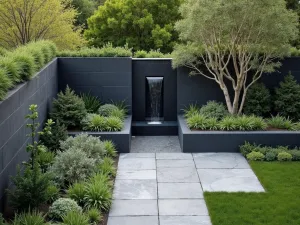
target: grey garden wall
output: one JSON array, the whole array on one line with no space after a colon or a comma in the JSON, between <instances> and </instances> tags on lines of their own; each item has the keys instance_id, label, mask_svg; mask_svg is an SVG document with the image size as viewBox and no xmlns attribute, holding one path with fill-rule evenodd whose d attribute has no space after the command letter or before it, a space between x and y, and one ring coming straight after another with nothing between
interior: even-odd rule
<instances>
[{"instance_id":1,"label":"grey garden wall","mask_svg":"<svg viewBox=\"0 0 300 225\"><path fill-rule=\"evenodd\" d=\"M16 165L19 164L28 159L28 155L26 151L26 146L28 142L28 137L25 135L29 132L26 126L29 120L25 120L25 116L29 113L29 105L34 104L38 104L39 122L42 123L47 119L47 112L51 109L52 99L56 96L58 88L57 63L57 58L51 62L31 80L23 84L21 84L16 88L8 93L7 97L4 101L0 101L0 204L1 208L5 203L4 194L5 190L9 185L9 177L16 174Z\"/></svg>"},{"instance_id":2,"label":"grey garden wall","mask_svg":"<svg viewBox=\"0 0 300 225\"><path fill-rule=\"evenodd\" d=\"M67 84L78 93L89 93L95 96L98 96L102 102L107 103L112 100L117 101L121 101L125 100L131 112L132 102L132 58L58 58L59 72L59 90L64 90Z\"/></svg>"},{"instance_id":3,"label":"grey garden wall","mask_svg":"<svg viewBox=\"0 0 300 225\"><path fill-rule=\"evenodd\" d=\"M200 105L204 105L208 100L214 100L224 102L224 96L218 85L213 81L206 78L200 75L190 77L188 68L177 68L177 112L182 114L182 109L192 103L196 103ZM294 75L298 82L300 83L300 57L291 57L293 58L288 58L282 61L282 65L277 72L272 73L263 75L261 80L266 86L272 90L275 87L279 85L279 82L283 80L284 76L290 72Z\"/></svg>"}]
</instances>

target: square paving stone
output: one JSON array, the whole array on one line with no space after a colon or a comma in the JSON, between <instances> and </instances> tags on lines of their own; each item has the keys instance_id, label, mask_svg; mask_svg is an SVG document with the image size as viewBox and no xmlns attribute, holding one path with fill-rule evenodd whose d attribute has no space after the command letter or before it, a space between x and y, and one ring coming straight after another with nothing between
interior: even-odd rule
<instances>
[{"instance_id":1,"label":"square paving stone","mask_svg":"<svg viewBox=\"0 0 300 225\"><path fill-rule=\"evenodd\" d=\"M158 216L157 200L113 200L112 202L112 206L110 210L109 216Z\"/></svg>"},{"instance_id":2,"label":"square paving stone","mask_svg":"<svg viewBox=\"0 0 300 225\"><path fill-rule=\"evenodd\" d=\"M155 158L155 153L121 153L120 155L120 159L129 158Z\"/></svg>"},{"instance_id":3,"label":"square paving stone","mask_svg":"<svg viewBox=\"0 0 300 225\"><path fill-rule=\"evenodd\" d=\"M250 167L246 159L239 153L197 153L193 155L196 165L196 167L200 169L204 168L205 169L216 169L214 168L221 169L236 169L240 168L245 169L249 169Z\"/></svg>"},{"instance_id":4,"label":"square paving stone","mask_svg":"<svg viewBox=\"0 0 300 225\"><path fill-rule=\"evenodd\" d=\"M115 182L113 196L114 199L157 199L157 184L156 180L116 180Z\"/></svg>"},{"instance_id":5,"label":"square paving stone","mask_svg":"<svg viewBox=\"0 0 300 225\"><path fill-rule=\"evenodd\" d=\"M200 183L158 183L158 193L159 199L194 199L203 198L203 192Z\"/></svg>"},{"instance_id":6,"label":"square paving stone","mask_svg":"<svg viewBox=\"0 0 300 225\"><path fill-rule=\"evenodd\" d=\"M186 167L190 167L195 168L195 165L194 160L157 160L157 168L160 167L177 168Z\"/></svg>"},{"instance_id":7,"label":"square paving stone","mask_svg":"<svg viewBox=\"0 0 300 225\"><path fill-rule=\"evenodd\" d=\"M202 186L204 191L213 192L222 192L220 191L227 192L265 192L262 186L254 173L251 169L198 169L198 173L201 181Z\"/></svg>"},{"instance_id":8,"label":"square paving stone","mask_svg":"<svg viewBox=\"0 0 300 225\"><path fill-rule=\"evenodd\" d=\"M190 168L187 167L183 168L157 168L157 176L158 182L169 182L175 183L173 182L186 183L194 183L199 182L199 180L197 172L195 168Z\"/></svg>"},{"instance_id":9,"label":"square paving stone","mask_svg":"<svg viewBox=\"0 0 300 225\"><path fill-rule=\"evenodd\" d=\"M160 225L211 225L210 217L208 216L160 216L159 218L160 222Z\"/></svg>"},{"instance_id":10,"label":"square paving stone","mask_svg":"<svg viewBox=\"0 0 300 225\"><path fill-rule=\"evenodd\" d=\"M159 225L158 220L158 216L127 216L125 217L109 217L108 220L108 225Z\"/></svg>"},{"instance_id":11,"label":"square paving stone","mask_svg":"<svg viewBox=\"0 0 300 225\"><path fill-rule=\"evenodd\" d=\"M176 159L180 160L193 159L192 154L188 153L156 153L156 159Z\"/></svg>"},{"instance_id":12,"label":"square paving stone","mask_svg":"<svg viewBox=\"0 0 300 225\"><path fill-rule=\"evenodd\" d=\"M149 180L151 179L156 180L156 170L149 170L131 171L121 171L123 170L117 172L116 180L130 180L134 179L143 180Z\"/></svg>"},{"instance_id":13,"label":"square paving stone","mask_svg":"<svg viewBox=\"0 0 300 225\"><path fill-rule=\"evenodd\" d=\"M126 171L145 170L155 170L156 168L156 163L154 158L126 158L122 159L119 159L118 168L118 170L122 171L122 170Z\"/></svg>"},{"instance_id":14,"label":"square paving stone","mask_svg":"<svg viewBox=\"0 0 300 225\"><path fill-rule=\"evenodd\" d=\"M174 200L174 199L170 200L160 199L158 200L159 208L159 215L162 216L166 215L167 216L204 216L208 215L208 211L204 200L202 199L178 199Z\"/></svg>"}]
</instances>

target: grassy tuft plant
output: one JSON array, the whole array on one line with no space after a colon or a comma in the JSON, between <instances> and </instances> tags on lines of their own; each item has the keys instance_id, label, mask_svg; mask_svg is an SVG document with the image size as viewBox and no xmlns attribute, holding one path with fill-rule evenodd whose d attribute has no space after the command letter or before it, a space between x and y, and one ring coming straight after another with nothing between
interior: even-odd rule
<instances>
[{"instance_id":1,"label":"grassy tuft plant","mask_svg":"<svg viewBox=\"0 0 300 225\"><path fill-rule=\"evenodd\" d=\"M33 77L35 73L37 68L36 66L34 57L28 53L21 51L16 51L11 53L6 57L12 57L12 60L17 63L20 67L20 72L19 74L20 80L24 81L28 81L29 80Z\"/></svg>"},{"instance_id":2,"label":"grassy tuft plant","mask_svg":"<svg viewBox=\"0 0 300 225\"><path fill-rule=\"evenodd\" d=\"M112 116L106 117L96 114L88 114L81 122L81 123L83 130L96 131L100 132L103 131L107 131L112 132L121 131L124 125L123 121L118 117Z\"/></svg>"},{"instance_id":3,"label":"grassy tuft plant","mask_svg":"<svg viewBox=\"0 0 300 225\"><path fill-rule=\"evenodd\" d=\"M102 162L98 165L98 168L99 172L104 174L110 177L114 178L116 175L116 171L117 173L116 167L115 167L113 159L109 158L110 157L105 157Z\"/></svg>"},{"instance_id":4,"label":"grassy tuft plant","mask_svg":"<svg viewBox=\"0 0 300 225\"><path fill-rule=\"evenodd\" d=\"M273 117L267 120L268 125L273 128L282 129L291 130L293 127L293 122L289 119L282 116L276 115L278 116Z\"/></svg>"},{"instance_id":5,"label":"grassy tuft plant","mask_svg":"<svg viewBox=\"0 0 300 225\"><path fill-rule=\"evenodd\" d=\"M90 225L89 220L89 216L81 212L74 211L70 211L64 216L63 216L62 220L64 225Z\"/></svg>"},{"instance_id":6,"label":"grassy tuft plant","mask_svg":"<svg viewBox=\"0 0 300 225\"><path fill-rule=\"evenodd\" d=\"M89 93L82 93L80 96L84 102L85 106L86 109L88 113L97 113L99 108L101 105L101 103L99 99L97 98L99 97L94 96Z\"/></svg>"},{"instance_id":7,"label":"grassy tuft plant","mask_svg":"<svg viewBox=\"0 0 300 225\"><path fill-rule=\"evenodd\" d=\"M47 190L46 194L47 192L47 203L51 203L50 204L57 200L59 197L59 192L60 192L59 188L55 185L52 185L48 186Z\"/></svg>"},{"instance_id":8,"label":"grassy tuft plant","mask_svg":"<svg viewBox=\"0 0 300 225\"><path fill-rule=\"evenodd\" d=\"M101 116L107 117L111 116L111 113L116 110L118 110L118 107L116 105L110 104L106 104L101 106L100 107L98 111Z\"/></svg>"},{"instance_id":9,"label":"grassy tuft plant","mask_svg":"<svg viewBox=\"0 0 300 225\"><path fill-rule=\"evenodd\" d=\"M46 221L45 223L45 218L42 214L42 213L39 212L35 210L30 212L18 214L15 217L14 222L13 220L13 225L47 225Z\"/></svg>"},{"instance_id":10,"label":"grassy tuft plant","mask_svg":"<svg viewBox=\"0 0 300 225\"><path fill-rule=\"evenodd\" d=\"M80 206L82 206L84 205L85 189L86 183L81 182L79 183L77 182L70 186L68 190L67 191L67 196L72 199L76 201Z\"/></svg>"},{"instance_id":11,"label":"grassy tuft plant","mask_svg":"<svg viewBox=\"0 0 300 225\"><path fill-rule=\"evenodd\" d=\"M194 104L190 104L189 106L184 109L183 110L185 119L186 118L188 118L195 115L196 114L198 114L200 110L200 107L198 105Z\"/></svg>"},{"instance_id":12,"label":"grassy tuft plant","mask_svg":"<svg viewBox=\"0 0 300 225\"><path fill-rule=\"evenodd\" d=\"M5 70L7 75L13 83L14 84L16 84L20 82L21 81L20 72L21 69L18 63L14 61L12 57L0 57L0 68L1 68Z\"/></svg>"},{"instance_id":13,"label":"grassy tuft plant","mask_svg":"<svg viewBox=\"0 0 300 225\"><path fill-rule=\"evenodd\" d=\"M104 147L106 151L105 155L108 157L113 158L117 156L117 152L115 144L110 140L105 140L103 141Z\"/></svg>"},{"instance_id":14,"label":"grassy tuft plant","mask_svg":"<svg viewBox=\"0 0 300 225\"><path fill-rule=\"evenodd\" d=\"M97 224L102 220L102 216L100 212L97 208L92 208L88 210L87 213L87 214L89 218L89 222L93 224Z\"/></svg>"},{"instance_id":15,"label":"grassy tuft plant","mask_svg":"<svg viewBox=\"0 0 300 225\"><path fill-rule=\"evenodd\" d=\"M1 68L0 69L0 101L4 100L5 96L6 97L8 90L12 87L13 83L9 77L8 78L7 71L5 69Z\"/></svg>"},{"instance_id":16,"label":"grassy tuft plant","mask_svg":"<svg viewBox=\"0 0 300 225\"><path fill-rule=\"evenodd\" d=\"M224 118L219 122L219 128L222 130L228 131L237 130L238 126L237 128L236 118L231 116L228 116Z\"/></svg>"}]
</instances>

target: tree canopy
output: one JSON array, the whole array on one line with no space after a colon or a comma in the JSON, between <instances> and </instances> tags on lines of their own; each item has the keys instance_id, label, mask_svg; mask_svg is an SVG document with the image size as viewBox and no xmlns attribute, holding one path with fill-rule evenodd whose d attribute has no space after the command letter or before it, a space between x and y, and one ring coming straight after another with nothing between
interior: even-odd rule
<instances>
[{"instance_id":1,"label":"tree canopy","mask_svg":"<svg viewBox=\"0 0 300 225\"><path fill-rule=\"evenodd\" d=\"M183 44L176 46L173 55L173 67L184 66L191 68L191 75L201 75L216 82L220 87L224 95L229 113L235 114L243 112L242 111L247 91L264 73L272 72L281 64L276 60L288 54L290 47L290 42L296 38L298 34L298 18L297 14L287 9L286 4L284 0L216 0L212 1L206 0L186 0L184 4L180 7L180 12L183 19L177 22L175 27ZM231 92L234 93L232 97Z\"/></svg>"},{"instance_id":2,"label":"tree canopy","mask_svg":"<svg viewBox=\"0 0 300 225\"><path fill-rule=\"evenodd\" d=\"M87 24L87 19L91 16L92 16L94 12L97 8L97 4L101 4L96 2L92 0L72 0L71 4L78 12L78 14L76 18L76 25L84 25L86 28Z\"/></svg>"},{"instance_id":3,"label":"tree canopy","mask_svg":"<svg viewBox=\"0 0 300 225\"><path fill-rule=\"evenodd\" d=\"M0 46L7 48L11 48L28 43L28 42L43 39L48 39L54 41L60 49L65 49L74 48L81 45L83 41L80 35L82 28L74 26L75 19L77 15L77 12L74 8L70 7L70 0L1 0L0 9Z\"/></svg>"},{"instance_id":4,"label":"tree canopy","mask_svg":"<svg viewBox=\"0 0 300 225\"><path fill-rule=\"evenodd\" d=\"M135 50L144 50L159 49L164 53L172 51L174 44L177 39L177 34L174 30L174 24L179 18L178 8L183 0L109 0L102 6L100 6L94 15L88 19L88 28L85 32L85 36L88 40L89 44L96 47L100 47L109 42L116 46L124 46L126 43Z\"/></svg>"}]
</instances>

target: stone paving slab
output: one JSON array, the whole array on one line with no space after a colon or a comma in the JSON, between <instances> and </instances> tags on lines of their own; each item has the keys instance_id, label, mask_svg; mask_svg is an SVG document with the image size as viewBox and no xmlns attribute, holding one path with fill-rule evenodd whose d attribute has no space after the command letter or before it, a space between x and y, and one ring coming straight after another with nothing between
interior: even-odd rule
<instances>
[{"instance_id":1,"label":"stone paving slab","mask_svg":"<svg viewBox=\"0 0 300 225\"><path fill-rule=\"evenodd\" d=\"M155 153L121 153L120 155L120 159L129 158L155 158Z\"/></svg>"},{"instance_id":2,"label":"stone paving slab","mask_svg":"<svg viewBox=\"0 0 300 225\"><path fill-rule=\"evenodd\" d=\"M158 218L158 216L126 216L124 217L109 217L108 220L108 225L159 225Z\"/></svg>"},{"instance_id":3,"label":"stone paving slab","mask_svg":"<svg viewBox=\"0 0 300 225\"><path fill-rule=\"evenodd\" d=\"M118 168L118 170L122 171L122 170L126 171L145 170L155 170L156 168L156 163L154 158L126 158L122 159L119 159Z\"/></svg>"},{"instance_id":4,"label":"stone paving slab","mask_svg":"<svg viewBox=\"0 0 300 225\"><path fill-rule=\"evenodd\" d=\"M159 210L159 215L178 216L207 216L208 212L205 201L202 199L179 199L181 200L176 199L176 200L172 199L168 200L164 199L160 199L158 200Z\"/></svg>"},{"instance_id":5,"label":"stone paving slab","mask_svg":"<svg viewBox=\"0 0 300 225\"><path fill-rule=\"evenodd\" d=\"M156 153L156 159L162 159L177 160L175 159L180 160L184 160L193 159L192 154L188 153Z\"/></svg>"},{"instance_id":6,"label":"stone paving slab","mask_svg":"<svg viewBox=\"0 0 300 225\"><path fill-rule=\"evenodd\" d=\"M193 159L192 161L191 159L189 160L157 160L157 168L164 167L173 168L190 167L195 168L195 164Z\"/></svg>"},{"instance_id":7,"label":"stone paving slab","mask_svg":"<svg viewBox=\"0 0 300 225\"><path fill-rule=\"evenodd\" d=\"M251 169L197 169L201 182L204 191L213 192L217 192L221 191L228 192L264 192L264 188L262 186L254 173Z\"/></svg>"},{"instance_id":8,"label":"stone paving slab","mask_svg":"<svg viewBox=\"0 0 300 225\"><path fill-rule=\"evenodd\" d=\"M156 180L156 170L140 170L138 171L118 171L117 173L116 180L130 180L134 179L141 180L149 180L151 179Z\"/></svg>"},{"instance_id":9,"label":"stone paving slab","mask_svg":"<svg viewBox=\"0 0 300 225\"><path fill-rule=\"evenodd\" d=\"M113 199L157 199L157 184L156 180L116 180L115 182L113 195Z\"/></svg>"},{"instance_id":10,"label":"stone paving slab","mask_svg":"<svg viewBox=\"0 0 300 225\"><path fill-rule=\"evenodd\" d=\"M186 183L192 183L199 182L199 180L197 172L195 168L190 168L187 167L183 168L157 168L157 178L158 182L170 182L175 183L173 182Z\"/></svg>"},{"instance_id":11,"label":"stone paving slab","mask_svg":"<svg viewBox=\"0 0 300 225\"><path fill-rule=\"evenodd\" d=\"M110 216L157 216L158 214L157 200L113 200L109 215Z\"/></svg>"},{"instance_id":12,"label":"stone paving slab","mask_svg":"<svg viewBox=\"0 0 300 225\"><path fill-rule=\"evenodd\" d=\"M210 217L208 216L161 216L159 217L160 221L160 225L211 225ZM117 223L116 225L118 225Z\"/></svg>"},{"instance_id":13,"label":"stone paving slab","mask_svg":"<svg viewBox=\"0 0 300 225\"><path fill-rule=\"evenodd\" d=\"M200 183L158 183L158 195L159 199L192 199L203 198L203 192Z\"/></svg>"},{"instance_id":14,"label":"stone paving slab","mask_svg":"<svg viewBox=\"0 0 300 225\"><path fill-rule=\"evenodd\" d=\"M197 168L202 169L200 168L209 169L215 169L213 168L220 169L218 168L227 169L250 169L250 167L246 159L239 153L194 153L193 156Z\"/></svg>"}]
</instances>

